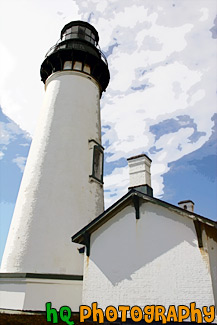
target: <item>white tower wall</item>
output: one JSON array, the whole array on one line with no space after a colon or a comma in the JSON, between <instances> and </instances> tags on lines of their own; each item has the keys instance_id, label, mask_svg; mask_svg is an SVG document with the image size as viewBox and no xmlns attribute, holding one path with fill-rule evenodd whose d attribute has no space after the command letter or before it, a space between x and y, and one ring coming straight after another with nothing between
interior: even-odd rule
<instances>
[{"instance_id":1,"label":"white tower wall","mask_svg":"<svg viewBox=\"0 0 217 325\"><path fill-rule=\"evenodd\" d=\"M63 71L52 74L47 80L45 97L23 177L11 226L2 262L1 272L25 272L71 274L82 274L83 262L83 255L78 253L77 245L71 243L71 234L74 233L103 211L104 206L103 199L103 186L98 182L90 179L92 168L93 153L88 140L93 139L101 144L100 109L99 105L100 91L98 83L89 75L75 71Z\"/></svg>"}]
</instances>

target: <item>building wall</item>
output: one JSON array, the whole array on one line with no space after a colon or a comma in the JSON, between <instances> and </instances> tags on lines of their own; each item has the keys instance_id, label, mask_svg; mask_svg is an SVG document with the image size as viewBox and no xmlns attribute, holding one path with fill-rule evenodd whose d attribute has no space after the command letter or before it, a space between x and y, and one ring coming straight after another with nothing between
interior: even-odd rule
<instances>
[{"instance_id":1,"label":"building wall","mask_svg":"<svg viewBox=\"0 0 217 325\"><path fill-rule=\"evenodd\" d=\"M100 308L105 308L110 305L116 306L121 305L137 305L142 307L153 304L166 306L173 305L187 305L194 301L198 307L214 305L214 300L209 265L209 258L206 251L198 248L197 238L193 222L188 218L161 206L150 203L143 203L140 207L140 219L136 221L134 206L128 206L121 211L91 235L90 257L85 257L84 272L83 295L82 303L89 306L93 302L98 302Z\"/></svg>"},{"instance_id":2,"label":"building wall","mask_svg":"<svg viewBox=\"0 0 217 325\"><path fill-rule=\"evenodd\" d=\"M45 306L47 302L51 302L53 308L57 308L58 310L63 306L69 306L72 311L78 312L81 304L82 281L70 280L39 279L13 278L0 278L0 308L5 309L35 311L39 310L44 311L46 310Z\"/></svg>"},{"instance_id":3,"label":"building wall","mask_svg":"<svg viewBox=\"0 0 217 325\"><path fill-rule=\"evenodd\" d=\"M217 231L211 227L206 225L204 228L203 235L203 240L205 244L205 248L207 251L209 255L209 261L210 269L212 280L213 289L215 301L216 312L217 314Z\"/></svg>"}]
</instances>

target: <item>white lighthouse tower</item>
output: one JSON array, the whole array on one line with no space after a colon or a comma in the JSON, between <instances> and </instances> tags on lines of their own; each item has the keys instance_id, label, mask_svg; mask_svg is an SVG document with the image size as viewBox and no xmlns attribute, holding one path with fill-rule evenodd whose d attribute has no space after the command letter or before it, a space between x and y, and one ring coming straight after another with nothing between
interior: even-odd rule
<instances>
[{"instance_id":1,"label":"white lighthouse tower","mask_svg":"<svg viewBox=\"0 0 217 325\"><path fill-rule=\"evenodd\" d=\"M46 301L52 301L55 308L67 304L75 311L81 302L81 296L83 265L83 256L76 245L71 243L71 234L74 233L102 212L104 208L103 197L103 148L101 144L100 107L100 98L109 81L109 72L106 59L98 48L99 37L94 27L87 22L73 21L62 28L60 41L50 50L41 66L41 77L45 85L45 97L23 177L2 261L0 280L0 308L26 310L44 310Z\"/></svg>"}]
</instances>

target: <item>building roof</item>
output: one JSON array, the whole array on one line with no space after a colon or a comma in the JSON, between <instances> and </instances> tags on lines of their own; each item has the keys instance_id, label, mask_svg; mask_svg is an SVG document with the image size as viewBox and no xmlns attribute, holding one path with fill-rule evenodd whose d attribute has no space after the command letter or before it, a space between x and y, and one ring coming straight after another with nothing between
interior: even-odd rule
<instances>
[{"instance_id":1,"label":"building roof","mask_svg":"<svg viewBox=\"0 0 217 325\"><path fill-rule=\"evenodd\" d=\"M130 191L117 201L111 206L102 213L70 238L73 242L86 245L87 239L87 235L89 236L100 227L114 216L125 207L133 203L136 211L136 218L139 219L139 206L140 202L148 202L162 206L170 210L180 214L191 219L196 222L197 226L195 225L198 237L201 237L200 230L198 227L198 223L202 223L214 228L217 234L217 223L214 221L192 212L158 199L142 193L135 189L130 189ZM197 239L200 241L200 238Z\"/></svg>"}]
</instances>

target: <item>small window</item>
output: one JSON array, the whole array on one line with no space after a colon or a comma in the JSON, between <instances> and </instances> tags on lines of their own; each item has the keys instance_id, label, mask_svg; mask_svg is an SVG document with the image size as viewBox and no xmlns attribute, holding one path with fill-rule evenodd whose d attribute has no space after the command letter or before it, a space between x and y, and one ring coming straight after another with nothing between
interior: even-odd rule
<instances>
[{"instance_id":1,"label":"small window","mask_svg":"<svg viewBox=\"0 0 217 325\"><path fill-rule=\"evenodd\" d=\"M65 61L64 65L63 70L71 70L72 68L72 61Z\"/></svg>"},{"instance_id":2,"label":"small window","mask_svg":"<svg viewBox=\"0 0 217 325\"><path fill-rule=\"evenodd\" d=\"M94 145L93 150L93 161L92 174L91 176L95 179L99 181L101 183L103 183L103 149L98 145Z\"/></svg>"},{"instance_id":3,"label":"small window","mask_svg":"<svg viewBox=\"0 0 217 325\"><path fill-rule=\"evenodd\" d=\"M78 26L72 26L71 30L74 34L74 32L78 32Z\"/></svg>"},{"instance_id":4,"label":"small window","mask_svg":"<svg viewBox=\"0 0 217 325\"><path fill-rule=\"evenodd\" d=\"M62 45L57 47L59 48L57 49L62 49L66 48L66 45Z\"/></svg>"},{"instance_id":5,"label":"small window","mask_svg":"<svg viewBox=\"0 0 217 325\"><path fill-rule=\"evenodd\" d=\"M85 63L83 70L85 72L89 74L90 74L90 66L86 64Z\"/></svg>"},{"instance_id":6,"label":"small window","mask_svg":"<svg viewBox=\"0 0 217 325\"><path fill-rule=\"evenodd\" d=\"M187 210L187 205L184 205L184 209Z\"/></svg>"},{"instance_id":7,"label":"small window","mask_svg":"<svg viewBox=\"0 0 217 325\"><path fill-rule=\"evenodd\" d=\"M65 40L71 39L71 34L66 34L65 36Z\"/></svg>"},{"instance_id":8,"label":"small window","mask_svg":"<svg viewBox=\"0 0 217 325\"><path fill-rule=\"evenodd\" d=\"M86 29L86 33L87 35L91 35L91 30L87 28Z\"/></svg>"},{"instance_id":9,"label":"small window","mask_svg":"<svg viewBox=\"0 0 217 325\"><path fill-rule=\"evenodd\" d=\"M71 35L70 33L70 38L73 39L78 38L78 36L76 32L74 34L74 31Z\"/></svg>"},{"instance_id":10,"label":"small window","mask_svg":"<svg viewBox=\"0 0 217 325\"><path fill-rule=\"evenodd\" d=\"M87 35L85 35L85 40L88 40L86 41L91 42L91 38Z\"/></svg>"},{"instance_id":11,"label":"small window","mask_svg":"<svg viewBox=\"0 0 217 325\"><path fill-rule=\"evenodd\" d=\"M78 31L78 37L80 38L84 38L85 34L85 27L81 26L79 26Z\"/></svg>"},{"instance_id":12,"label":"small window","mask_svg":"<svg viewBox=\"0 0 217 325\"><path fill-rule=\"evenodd\" d=\"M73 68L74 70L78 70L81 71L82 69L82 62L76 61L75 60Z\"/></svg>"}]
</instances>

